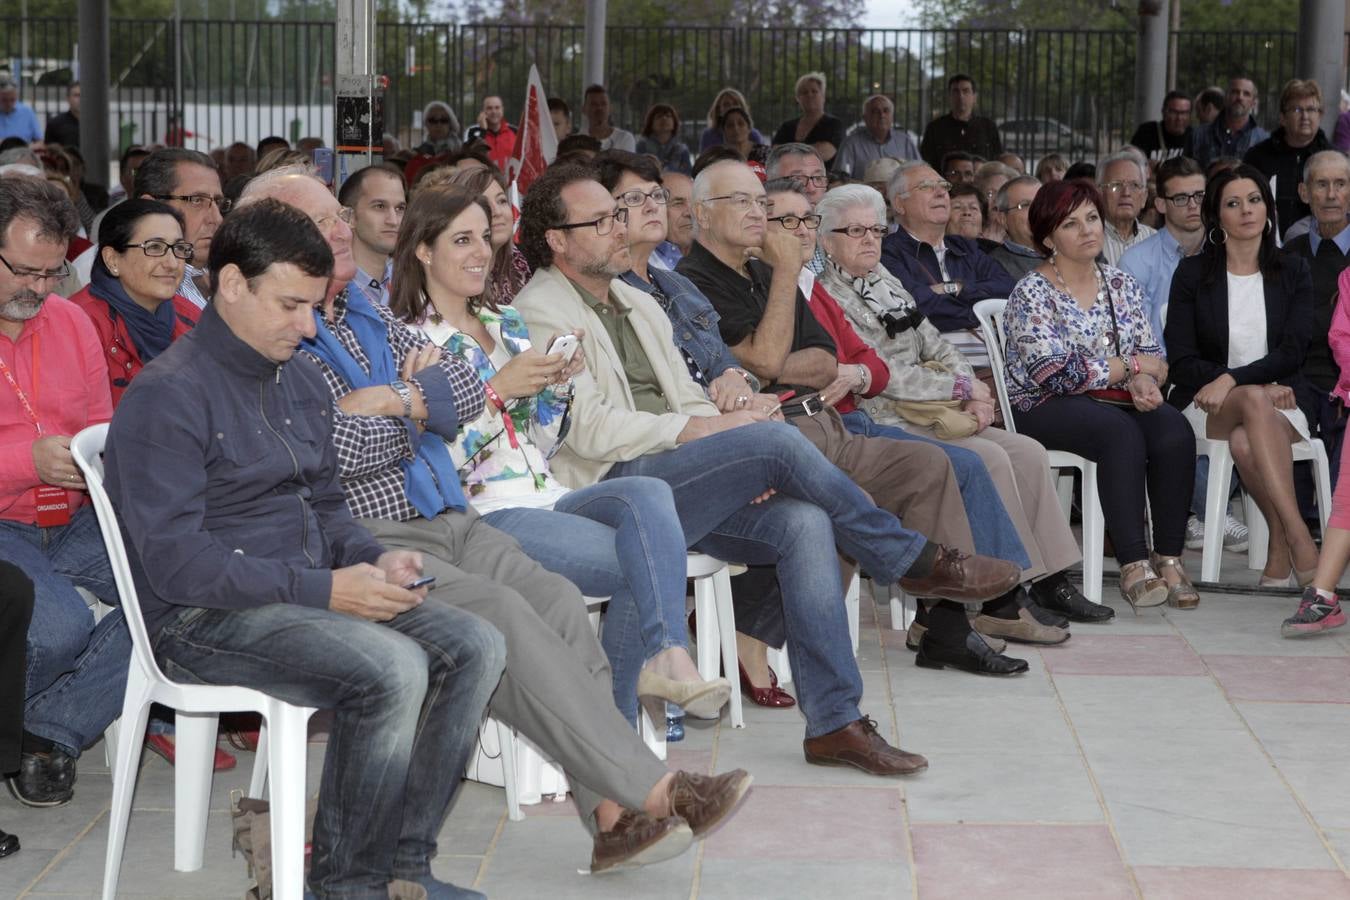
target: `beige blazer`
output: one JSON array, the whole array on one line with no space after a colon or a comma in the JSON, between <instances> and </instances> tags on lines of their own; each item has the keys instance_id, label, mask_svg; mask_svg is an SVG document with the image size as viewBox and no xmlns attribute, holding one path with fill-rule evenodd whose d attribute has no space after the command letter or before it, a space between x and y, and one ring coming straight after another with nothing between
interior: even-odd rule
<instances>
[{"instance_id":1,"label":"beige blazer","mask_svg":"<svg viewBox=\"0 0 1350 900\"><path fill-rule=\"evenodd\" d=\"M628 318L655 371L659 385L672 411L661 415L637 411L619 355L599 317L586 304L569 280L553 267L539 269L512 302L529 327L532 344L543 348L554 334L585 329L581 346L586 355L586 370L576 379L570 429L563 446L551 462L552 471L561 482L576 489L599 481L614 463L638 458L646 454L674 449L690 417L718 415L718 410L691 376L673 341L672 326L663 311L647 294L616 279L611 282L611 297L632 310Z\"/></svg>"}]
</instances>

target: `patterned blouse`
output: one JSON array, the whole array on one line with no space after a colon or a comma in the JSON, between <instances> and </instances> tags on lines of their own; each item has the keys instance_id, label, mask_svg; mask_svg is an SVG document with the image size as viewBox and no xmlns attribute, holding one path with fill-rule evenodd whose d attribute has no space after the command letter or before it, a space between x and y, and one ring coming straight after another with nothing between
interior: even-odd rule
<instances>
[{"instance_id":1,"label":"patterned blouse","mask_svg":"<svg viewBox=\"0 0 1350 900\"><path fill-rule=\"evenodd\" d=\"M549 507L568 490L551 475L546 455L554 447L567 400L549 386L533 398L516 400L508 407L519 447L512 447L500 413L490 404L485 404L482 413L472 422L463 423L457 441L447 444L463 483L466 496L481 514L509 506ZM444 322L426 321L417 327L432 341L470 364L484 384L514 356L530 348L528 330L516 309L504 306L498 314L482 308L477 315L491 336L495 346L491 355L471 336Z\"/></svg>"},{"instance_id":2,"label":"patterned blouse","mask_svg":"<svg viewBox=\"0 0 1350 900\"><path fill-rule=\"evenodd\" d=\"M1100 300L1085 312L1073 297L1055 287L1049 279L1035 270L1022 278L1009 296L1003 322L1009 401L1016 410L1029 411L1054 395L1075 394L1109 387L1109 359L1137 354L1163 356L1162 350L1151 329L1140 287L1133 277L1112 266L1103 266L1110 305ZM1120 333L1117 350L1116 330Z\"/></svg>"}]
</instances>

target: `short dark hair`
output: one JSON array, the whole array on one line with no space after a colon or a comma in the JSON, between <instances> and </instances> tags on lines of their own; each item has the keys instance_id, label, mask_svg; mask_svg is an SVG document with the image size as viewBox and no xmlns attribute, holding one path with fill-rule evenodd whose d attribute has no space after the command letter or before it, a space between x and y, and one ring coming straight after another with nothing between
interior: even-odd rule
<instances>
[{"instance_id":1,"label":"short dark hair","mask_svg":"<svg viewBox=\"0 0 1350 900\"><path fill-rule=\"evenodd\" d=\"M1050 249L1045 242L1069 215L1085 203L1094 205L1100 217L1105 221L1105 213L1102 198L1095 185L1085 179L1067 179L1047 184L1039 190L1028 211L1029 224L1032 234L1033 248L1049 256Z\"/></svg>"},{"instance_id":2,"label":"short dark hair","mask_svg":"<svg viewBox=\"0 0 1350 900\"><path fill-rule=\"evenodd\" d=\"M0 141L0 153L13 148L28 148L28 142L21 137L15 136L9 136Z\"/></svg>"},{"instance_id":3,"label":"short dark hair","mask_svg":"<svg viewBox=\"0 0 1350 900\"><path fill-rule=\"evenodd\" d=\"M584 98L596 93L602 93L608 95L607 89L602 84L594 83L585 88L583 95Z\"/></svg>"},{"instance_id":4,"label":"short dark hair","mask_svg":"<svg viewBox=\"0 0 1350 900\"><path fill-rule=\"evenodd\" d=\"M980 209L982 222L987 222L989 217L988 201L984 193L972 183L963 183L954 186L948 195L951 200L964 196L971 196L975 198Z\"/></svg>"},{"instance_id":5,"label":"short dark hair","mask_svg":"<svg viewBox=\"0 0 1350 900\"><path fill-rule=\"evenodd\" d=\"M1204 172L1196 161L1190 157L1180 156L1175 156L1161 162L1156 169L1155 178L1156 192L1158 197L1166 197L1167 182L1173 179L1192 176L1203 176Z\"/></svg>"},{"instance_id":6,"label":"short dark hair","mask_svg":"<svg viewBox=\"0 0 1350 900\"><path fill-rule=\"evenodd\" d=\"M397 180L404 189L406 198L406 185L404 184L403 173L396 167L387 163L379 163L358 170L345 180L337 193L337 199L342 206L353 206L357 201L360 195L364 181L376 174L384 174Z\"/></svg>"},{"instance_id":7,"label":"short dark hair","mask_svg":"<svg viewBox=\"0 0 1350 900\"><path fill-rule=\"evenodd\" d=\"M234 264L250 282L262 275L274 264L293 264L308 276L329 277L333 272L334 258L327 242L311 218L295 207L272 198L267 198L247 204L226 217L213 237L209 254L210 292L213 296L218 290L220 273L226 265Z\"/></svg>"},{"instance_id":8,"label":"short dark hair","mask_svg":"<svg viewBox=\"0 0 1350 900\"><path fill-rule=\"evenodd\" d=\"M133 194L137 196L146 195L153 197L169 195L177 191L178 177L178 164L183 163L199 165L214 171L218 171L215 163L209 155L197 151L184 148L162 148L152 152L142 163L137 171L133 187Z\"/></svg>"},{"instance_id":9,"label":"short dark hair","mask_svg":"<svg viewBox=\"0 0 1350 900\"><path fill-rule=\"evenodd\" d=\"M715 163L727 160L732 160L744 163L745 159L736 149L722 144L711 147L699 154L690 173L690 178L696 178L705 169Z\"/></svg>"},{"instance_id":10,"label":"short dark hair","mask_svg":"<svg viewBox=\"0 0 1350 900\"><path fill-rule=\"evenodd\" d=\"M119 161L119 173L126 173L131 159L136 156L146 156L150 155L151 151L143 146L133 144L127 147L121 154Z\"/></svg>"},{"instance_id":11,"label":"short dark hair","mask_svg":"<svg viewBox=\"0 0 1350 900\"><path fill-rule=\"evenodd\" d=\"M1078 161L1069 166L1064 175L1064 180L1084 179L1092 181L1095 180L1097 169L1096 164L1084 161Z\"/></svg>"},{"instance_id":12,"label":"short dark hair","mask_svg":"<svg viewBox=\"0 0 1350 900\"><path fill-rule=\"evenodd\" d=\"M38 225L38 237L51 242L68 242L77 232L80 226L78 214L67 192L56 184L45 179L22 177L0 178L0 247L3 247L8 229L17 218L24 218Z\"/></svg>"},{"instance_id":13,"label":"short dark hair","mask_svg":"<svg viewBox=\"0 0 1350 900\"><path fill-rule=\"evenodd\" d=\"M597 155L592 164L598 169L598 179L608 192L613 190L625 172L631 172L644 180L660 184L662 181L660 168L651 157L621 150L611 149Z\"/></svg>"},{"instance_id":14,"label":"short dark hair","mask_svg":"<svg viewBox=\"0 0 1350 900\"><path fill-rule=\"evenodd\" d=\"M532 268L536 270L552 265L553 253L546 240L546 232L566 222L567 211L561 197L562 190L574 183L597 180L593 169L579 164L565 163L552 165L532 183L523 201L520 220L521 249Z\"/></svg>"},{"instance_id":15,"label":"short dark hair","mask_svg":"<svg viewBox=\"0 0 1350 900\"><path fill-rule=\"evenodd\" d=\"M972 76L967 74L958 72L950 77L947 81L947 88L949 92L952 87L962 82L970 83L973 92L978 93L976 83Z\"/></svg>"},{"instance_id":16,"label":"short dark hair","mask_svg":"<svg viewBox=\"0 0 1350 900\"><path fill-rule=\"evenodd\" d=\"M724 130L727 122L731 116L736 115L740 116L746 123L747 127L753 128L753 123L749 115L745 109L739 106L733 106L723 111L717 118L717 122L716 127L720 130Z\"/></svg>"},{"instance_id":17,"label":"short dark hair","mask_svg":"<svg viewBox=\"0 0 1350 900\"><path fill-rule=\"evenodd\" d=\"M955 150L943 154L940 161L940 170L939 174L944 176L950 164L957 161L974 163L975 156L965 151Z\"/></svg>"},{"instance_id":18,"label":"short dark hair","mask_svg":"<svg viewBox=\"0 0 1350 900\"><path fill-rule=\"evenodd\" d=\"M176 209L163 201L136 197L128 199L112 207L105 213L99 228L99 249L110 248L120 253L126 250L137 224L141 219L154 215L165 215L170 216L177 221L181 228L185 226L184 216Z\"/></svg>"},{"instance_id":19,"label":"short dark hair","mask_svg":"<svg viewBox=\"0 0 1350 900\"><path fill-rule=\"evenodd\" d=\"M602 141L588 134L575 132L558 142L557 152L558 156L579 151L587 151L598 154L602 149Z\"/></svg>"},{"instance_id":20,"label":"short dark hair","mask_svg":"<svg viewBox=\"0 0 1350 900\"><path fill-rule=\"evenodd\" d=\"M272 135L263 138L256 144L256 152L257 158L261 159L265 154L276 147L283 147L287 149L291 149L290 143L286 138L276 135Z\"/></svg>"},{"instance_id":21,"label":"short dark hair","mask_svg":"<svg viewBox=\"0 0 1350 900\"><path fill-rule=\"evenodd\" d=\"M1196 99L1194 104L1196 108L1203 106L1208 106L1218 109L1224 108L1226 97L1224 91L1216 87L1210 87L1200 92Z\"/></svg>"},{"instance_id":22,"label":"short dark hair","mask_svg":"<svg viewBox=\"0 0 1350 900\"><path fill-rule=\"evenodd\" d=\"M640 133L643 136L651 136L655 118L659 115L664 114L670 115L674 122L673 135L678 138L681 125L681 119L678 112L672 105L665 103L656 103L651 106L646 113Z\"/></svg>"},{"instance_id":23,"label":"short dark hair","mask_svg":"<svg viewBox=\"0 0 1350 900\"><path fill-rule=\"evenodd\" d=\"M1176 90L1171 90L1166 93L1162 106L1165 109L1169 103L1175 100L1184 100L1191 104L1191 99L1189 95L1184 92Z\"/></svg>"},{"instance_id":24,"label":"short dark hair","mask_svg":"<svg viewBox=\"0 0 1350 900\"><path fill-rule=\"evenodd\" d=\"M561 97L547 97L547 106L550 112L563 112L570 120L571 116L570 106Z\"/></svg>"}]
</instances>

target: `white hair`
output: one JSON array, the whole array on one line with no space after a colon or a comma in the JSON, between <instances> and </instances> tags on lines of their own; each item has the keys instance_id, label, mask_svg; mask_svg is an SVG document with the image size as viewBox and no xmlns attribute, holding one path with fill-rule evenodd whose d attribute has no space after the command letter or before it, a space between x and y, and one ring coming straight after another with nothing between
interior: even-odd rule
<instances>
[{"instance_id":1,"label":"white hair","mask_svg":"<svg viewBox=\"0 0 1350 900\"><path fill-rule=\"evenodd\" d=\"M713 163L702 169L694 179L691 191L691 207L706 202L712 193L711 184L716 172L734 166L749 171L744 163L736 159L724 159ZM700 230L698 216L693 215L693 228L696 236Z\"/></svg>"},{"instance_id":2,"label":"white hair","mask_svg":"<svg viewBox=\"0 0 1350 900\"><path fill-rule=\"evenodd\" d=\"M298 163L278 167L256 175L247 182L236 203L237 208L258 200L270 197L277 197L285 192L285 185L292 179L299 177L309 178L322 185L323 183L311 167Z\"/></svg>"},{"instance_id":3,"label":"white hair","mask_svg":"<svg viewBox=\"0 0 1350 900\"><path fill-rule=\"evenodd\" d=\"M1342 151L1335 149L1330 149L1315 153L1306 160L1304 167L1303 183L1311 189L1314 169L1321 168L1329 164L1338 165L1350 175L1350 159Z\"/></svg>"},{"instance_id":4,"label":"white hair","mask_svg":"<svg viewBox=\"0 0 1350 900\"><path fill-rule=\"evenodd\" d=\"M815 212L822 217L819 229L820 235L828 235L832 229L842 226L847 213L856 208L862 207L869 209L875 214L877 224L885 225L887 221L885 200L876 189L864 184L845 184L829 190L816 205Z\"/></svg>"},{"instance_id":5,"label":"white hair","mask_svg":"<svg viewBox=\"0 0 1350 900\"><path fill-rule=\"evenodd\" d=\"M861 108L864 114L869 104L876 100L883 100L893 112L894 110L894 103L887 95L880 93L875 93L864 100Z\"/></svg>"},{"instance_id":6,"label":"white hair","mask_svg":"<svg viewBox=\"0 0 1350 900\"><path fill-rule=\"evenodd\" d=\"M1141 183L1147 184L1148 180L1147 162L1139 151L1132 148L1126 148L1109 155L1102 160L1097 170L1097 186L1104 186L1106 182L1106 173L1109 167L1118 162L1127 161L1132 163L1138 168Z\"/></svg>"},{"instance_id":7,"label":"white hair","mask_svg":"<svg viewBox=\"0 0 1350 900\"><path fill-rule=\"evenodd\" d=\"M886 200L891 200L898 194L903 193L907 173L923 167L932 168L928 163L922 160L907 160L902 162L890 177L887 184L887 191Z\"/></svg>"},{"instance_id":8,"label":"white hair","mask_svg":"<svg viewBox=\"0 0 1350 900\"><path fill-rule=\"evenodd\" d=\"M822 93L826 92L826 77L823 72L813 71L800 76L795 83L794 91L794 95L800 91L804 83L808 81L816 81L820 86Z\"/></svg>"}]
</instances>

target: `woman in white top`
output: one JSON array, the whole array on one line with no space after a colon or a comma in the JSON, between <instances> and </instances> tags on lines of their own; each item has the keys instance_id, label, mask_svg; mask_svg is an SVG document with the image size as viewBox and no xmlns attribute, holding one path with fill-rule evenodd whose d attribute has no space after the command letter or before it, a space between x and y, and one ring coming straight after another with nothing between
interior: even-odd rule
<instances>
[{"instance_id":1,"label":"woman in white top","mask_svg":"<svg viewBox=\"0 0 1350 900\"><path fill-rule=\"evenodd\" d=\"M1291 444L1309 438L1307 419L1295 403L1295 391L1312 328L1312 288L1309 268L1302 258L1281 255L1275 240L1274 205L1266 177L1248 164L1216 175L1208 184L1202 210L1208 233L1207 249L1181 261L1172 280L1165 330L1171 385L1168 401L1185 413L1200 437L1228 440L1240 478L1269 525L1269 548L1262 586L1306 586L1316 573L1318 550L1301 515L1293 486Z\"/></svg>"},{"instance_id":2,"label":"woman in white top","mask_svg":"<svg viewBox=\"0 0 1350 900\"><path fill-rule=\"evenodd\" d=\"M704 682L689 655L685 618L686 552L684 535L668 484L652 478L619 478L572 492L551 476L547 460L567 436L571 378L585 369L582 355L543 354L530 346L527 329L513 307L497 305L485 292L492 254L491 217L485 200L475 191L450 184L417 191L405 215L394 254L390 310L472 364L483 380L487 402L478 420L463 423L451 450L468 498L489 524L514 536L535 561L575 582L585 595L611 597L602 640L612 666L616 705L633 722L637 715L636 697L674 702L694 717L716 717L731 687L724 677Z\"/></svg>"}]
</instances>

